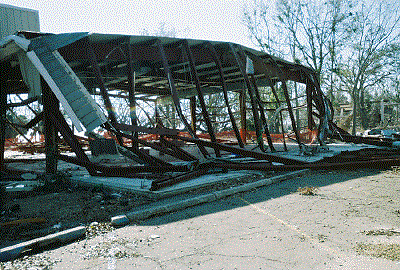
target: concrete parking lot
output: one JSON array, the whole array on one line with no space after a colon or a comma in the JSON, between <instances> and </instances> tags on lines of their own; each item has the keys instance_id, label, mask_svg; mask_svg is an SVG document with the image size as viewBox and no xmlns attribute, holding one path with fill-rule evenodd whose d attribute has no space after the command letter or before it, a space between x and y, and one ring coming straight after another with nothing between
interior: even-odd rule
<instances>
[{"instance_id":1,"label":"concrete parking lot","mask_svg":"<svg viewBox=\"0 0 400 270\"><path fill-rule=\"evenodd\" d=\"M12 263L3 263L2 268L9 269L25 261L25 265L35 266L41 263L51 269L400 269L400 201L398 193L400 189L399 174L395 171L361 170L356 172L344 171L309 173L300 177L249 191L228 198L142 221L98 236L21 259ZM302 195L297 189L305 186L314 187L315 195Z\"/></svg>"}]
</instances>

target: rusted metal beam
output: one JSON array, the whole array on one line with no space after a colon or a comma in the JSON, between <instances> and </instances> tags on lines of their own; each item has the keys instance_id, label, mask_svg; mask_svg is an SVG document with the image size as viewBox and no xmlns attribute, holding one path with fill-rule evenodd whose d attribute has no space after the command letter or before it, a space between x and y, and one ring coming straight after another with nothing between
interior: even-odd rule
<instances>
[{"instance_id":1,"label":"rusted metal beam","mask_svg":"<svg viewBox=\"0 0 400 270\"><path fill-rule=\"evenodd\" d=\"M296 140L299 146L301 152L302 148L302 147L300 139L299 131L298 131L295 119L295 116L294 116L292 107L288 91L287 86L285 81L282 81L282 88L286 101L290 118L291 119L291 123L293 130L295 133Z\"/></svg>"},{"instance_id":2,"label":"rusted metal beam","mask_svg":"<svg viewBox=\"0 0 400 270\"><path fill-rule=\"evenodd\" d=\"M166 135L178 135L178 131L173 129L169 129L161 127L149 128L144 127L117 123L117 124L112 125L116 128L123 131L130 131L134 133L140 132L145 133L151 134ZM132 135L136 138L136 141L138 139L137 136Z\"/></svg>"},{"instance_id":3,"label":"rusted metal beam","mask_svg":"<svg viewBox=\"0 0 400 270\"><path fill-rule=\"evenodd\" d=\"M241 125L240 134L242 140L246 145L247 139L247 132L246 113L247 110L246 105L246 91L244 88L239 94L240 121Z\"/></svg>"},{"instance_id":4,"label":"rusted metal beam","mask_svg":"<svg viewBox=\"0 0 400 270\"><path fill-rule=\"evenodd\" d=\"M255 103L255 98L252 86L243 66L243 63L239 57L233 44L230 43L230 48L233 55L236 60L237 65L245 81L250 99L252 110L254 123L255 125L257 141L259 147L261 151L265 152L262 134L261 130L261 126L258 112L258 108L256 102Z\"/></svg>"},{"instance_id":5,"label":"rusted metal beam","mask_svg":"<svg viewBox=\"0 0 400 270\"><path fill-rule=\"evenodd\" d=\"M111 122L111 124L115 124L117 123L117 119L115 113L114 107L113 107L107 92L107 90L105 86L102 74L93 48L89 40L86 38L84 42L86 46L87 51L92 68L99 86L101 95L107 110L108 116ZM124 145L121 137L116 135L117 139L117 140L120 145Z\"/></svg>"},{"instance_id":6,"label":"rusted metal beam","mask_svg":"<svg viewBox=\"0 0 400 270\"><path fill-rule=\"evenodd\" d=\"M85 162L90 163L89 159L81 147L79 143L74 134L70 128L62 114L58 111L53 111L50 115L53 125L57 127L58 131L62 134L64 141L68 144L79 159ZM95 169L94 171L92 167L92 166L85 167L91 175L96 175Z\"/></svg>"},{"instance_id":7,"label":"rusted metal beam","mask_svg":"<svg viewBox=\"0 0 400 270\"><path fill-rule=\"evenodd\" d=\"M51 119L51 116L54 111L59 111L59 102L45 80L41 76L42 98L43 107L44 115L44 126L45 142L46 164L46 174L55 174L57 171L57 158L58 154L57 139L57 133L56 128Z\"/></svg>"},{"instance_id":8,"label":"rusted metal beam","mask_svg":"<svg viewBox=\"0 0 400 270\"><path fill-rule=\"evenodd\" d=\"M300 165L280 165L246 164L237 164L221 163L217 163L207 164L211 166L231 170L246 170L269 171L293 171L305 169L318 170L340 170L347 169L352 170L362 168L374 168L385 169L400 165L400 158L385 158L369 160L364 160L360 161L356 160L350 162L330 163L312 163Z\"/></svg>"},{"instance_id":9,"label":"rusted metal beam","mask_svg":"<svg viewBox=\"0 0 400 270\"><path fill-rule=\"evenodd\" d=\"M236 138L240 147L244 149L244 144L241 135L237 126L236 121L229 103L229 99L227 89L227 87L221 62L214 47L211 43L211 42L206 41L205 44L209 51L215 63L218 70L219 75L225 103L230 119Z\"/></svg>"},{"instance_id":10,"label":"rusted metal beam","mask_svg":"<svg viewBox=\"0 0 400 270\"><path fill-rule=\"evenodd\" d=\"M195 171L182 173L182 174L177 176L164 178L164 179L157 180L153 180L152 183L150 190L154 191L157 190L161 189L161 188L170 186L183 182L190 180L194 178L199 177L206 174L210 170L208 169L200 169Z\"/></svg>"},{"instance_id":11,"label":"rusted metal beam","mask_svg":"<svg viewBox=\"0 0 400 270\"><path fill-rule=\"evenodd\" d=\"M141 166L143 165L135 166L129 166L125 167L117 166L107 166L99 164L89 163L83 161L78 158L66 155L60 154L58 156L59 159L64 161L70 163L85 167L90 166L96 171L104 176L117 177L123 177L129 175L140 173L151 173L174 172L185 172L189 170L188 166L181 165L157 166Z\"/></svg>"},{"instance_id":12,"label":"rusted metal beam","mask_svg":"<svg viewBox=\"0 0 400 270\"><path fill-rule=\"evenodd\" d=\"M179 147L174 143L165 139L166 138L160 137L160 142L167 147L170 148L176 152L177 152L180 154L181 158L185 157L186 158L182 160L193 161L197 160L199 159L190 154Z\"/></svg>"},{"instance_id":13,"label":"rusted metal beam","mask_svg":"<svg viewBox=\"0 0 400 270\"><path fill-rule=\"evenodd\" d=\"M302 148L300 138L296 123L294 116L293 111L291 104L291 99L290 99L286 83L284 74L282 70L276 62L274 58L272 56L268 55L268 57L274 65L275 65L278 72L278 75L282 85L282 88L284 95L288 108L289 115L290 117L293 130L295 132L296 140L299 146L301 152ZM258 61L256 62L262 65L265 65L264 60L259 57L247 51L246 50L246 55L250 57L253 61ZM265 73L265 74L269 79L269 75L266 68ZM274 94L276 98L278 97L276 93L274 93ZM282 123L282 129L283 127L283 121Z\"/></svg>"},{"instance_id":14,"label":"rusted metal beam","mask_svg":"<svg viewBox=\"0 0 400 270\"><path fill-rule=\"evenodd\" d=\"M136 101L135 90L136 84L135 77L135 73L133 70L133 55L132 46L130 43L130 37L127 38L128 56L128 75L127 73L128 81L128 87L130 112L131 124L133 126L138 126L137 120L136 107ZM131 134L137 139L138 137L138 133L139 132L135 131ZM132 147L138 148L139 147L137 143L136 142L132 142Z\"/></svg>"},{"instance_id":15,"label":"rusted metal beam","mask_svg":"<svg viewBox=\"0 0 400 270\"><path fill-rule=\"evenodd\" d=\"M283 139L284 151L287 151L287 147L285 137L285 133L283 121L282 109L279 113L280 117L281 129L282 137ZM275 89L275 87L271 80L269 80L269 84L272 92L277 102L276 105L276 109L277 109L281 106L281 102L277 93Z\"/></svg>"},{"instance_id":16,"label":"rusted metal beam","mask_svg":"<svg viewBox=\"0 0 400 270\"><path fill-rule=\"evenodd\" d=\"M220 150L232 153L246 157L250 157L261 160L266 160L272 162L278 162L284 164L308 164L305 162L293 159L283 157L276 155L252 151L218 143L214 143L207 141L179 136L167 136L169 137L197 144L198 145L202 145L208 147L218 146Z\"/></svg>"},{"instance_id":17,"label":"rusted metal beam","mask_svg":"<svg viewBox=\"0 0 400 270\"><path fill-rule=\"evenodd\" d=\"M214 131L208 112L203 95L199 79L196 68L195 63L192 52L187 41L188 40L183 40L183 43L182 43L187 55L191 72L192 75L195 83L197 93L197 97L199 101L204 121L205 121L210 138L212 142L216 142L216 139ZM214 148L215 154L218 158L221 156L218 148Z\"/></svg>"},{"instance_id":18,"label":"rusted metal beam","mask_svg":"<svg viewBox=\"0 0 400 270\"><path fill-rule=\"evenodd\" d=\"M263 124L264 130L264 132L267 138L268 144L270 148L271 152L276 152L275 148L274 148L273 144L269 130L267 120L265 116L264 109L256 82L255 78L253 74L250 75L250 76L252 84L253 84L257 101L259 109L260 109L260 114L261 120Z\"/></svg>"},{"instance_id":19,"label":"rusted metal beam","mask_svg":"<svg viewBox=\"0 0 400 270\"><path fill-rule=\"evenodd\" d=\"M127 151L134 153L138 158L148 164L161 167L162 166L168 166L169 164L160 159L157 158L152 156L144 151L140 149L133 148L127 149L127 148L123 146L121 147ZM109 124L110 123L106 123L102 126L106 129L122 139L122 137L125 137L134 141L136 140L133 136L123 133L119 130L115 130L114 127ZM149 143L143 141L144 146L145 145Z\"/></svg>"},{"instance_id":20,"label":"rusted metal beam","mask_svg":"<svg viewBox=\"0 0 400 270\"><path fill-rule=\"evenodd\" d=\"M0 171L3 171L5 168L4 161L4 157L6 133L6 126L7 126L6 122L7 100L7 95L8 89L6 89L5 83L7 74L7 70L11 68L9 63L7 62L0 62Z\"/></svg>"},{"instance_id":21,"label":"rusted metal beam","mask_svg":"<svg viewBox=\"0 0 400 270\"><path fill-rule=\"evenodd\" d=\"M21 98L21 102L17 103L10 103L6 105L7 108L18 107L27 105L34 102L38 100L38 97L32 97L30 98L29 98L25 100L22 100ZM20 98L18 94L17 96Z\"/></svg>"},{"instance_id":22,"label":"rusted metal beam","mask_svg":"<svg viewBox=\"0 0 400 270\"><path fill-rule=\"evenodd\" d=\"M254 98L256 101L257 110L260 112L260 117L263 124L264 135L265 134L266 135L268 144L270 148L271 152L276 152L276 151L273 145L270 133L268 128L267 121L265 115L263 106L256 81L254 74L249 74L250 80L254 88L253 92ZM240 45L239 48L239 52L241 57L245 59L246 57Z\"/></svg>"},{"instance_id":23,"label":"rusted metal beam","mask_svg":"<svg viewBox=\"0 0 400 270\"><path fill-rule=\"evenodd\" d=\"M198 139L197 135L194 132L184 116L182 111L181 108L180 103L175 85L174 79L172 75L172 73L169 66L167 57L165 53L164 48L160 40L157 40L156 44L157 44L159 51L161 59L162 60L165 74L167 77L169 84L171 92L171 96L173 100L175 106L176 112L177 112L179 117L192 138ZM199 149L205 158L209 156L209 154L203 146L199 146Z\"/></svg>"},{"instance_id":24,"label":"rusted metal beam","mask_svg":"<svg viewBox=\"0 0 400 270\"><path fill-rule=\"evenodd\" d=\"M194 132L196 132L196 124L197 120L196 111L196 97L194 96L192 97L190 97L190 108L191 122L191 126Z\"/></svg>"},{"instance_id":25,"label":"rusted metal beam","mask_svg":"<svg viewBox=\"0 0 400 270\"><path fill-rule=\"evenodd\" d=\"M14 126L19 127L26 129L29 129L33 127L38 124L38 123L44 119L44 113L43 111L39 113L32 119L32 120L25 124L10 123ZM17 117L17 116L14 112L13 114ZM20 121L22 121L19 118L17 119ZM12 112L11 110L10 112Z\"/></svg>"}]
</instances>

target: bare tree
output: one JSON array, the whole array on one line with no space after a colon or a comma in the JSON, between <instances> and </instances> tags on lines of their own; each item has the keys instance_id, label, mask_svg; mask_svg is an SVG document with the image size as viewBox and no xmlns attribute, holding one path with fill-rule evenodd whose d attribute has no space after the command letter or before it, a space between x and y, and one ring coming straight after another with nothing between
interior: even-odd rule
<instances>
[{"instance_id":1,"label":"bare tree","mask_svg":"<svg viewBox=\"0 0 400 270\"><path fill-rule=\"evenodd\" d=\"M253 6L244 11L244 21L249 31L250 36L260 48L268 52L295 62L300 61L315 69L322 80L322 73L326 67L326 62L329 56L333 62L336 54L337 47L341 44L343 25L346 19L345 15L350 5L348 1L344 0L331 0L323 2L319 1L291 0L278 0L275 6L268 6L265 1L255 0Z\"/></svg>"},{"instance_id":2,"label":"bare tree","mask_svg":"<svg viewBox=\"0 0 400 270\"><path fill-rule=\"evenodd\" d=\"M321 85L332 101L344 91L348 93L354 105L353 133L355 133L356 123L356 115L360 115L363 127L367 126L366 108L365 103L366 90L395 75L396 54L399 50L399 3L395 1L376 2L372 3L364 1L342 0L311 1L299 0L277 0L276 6L268 6L265 1L255 0L253 7L246 9L244 16L244 21L248 28L250 35L258 46L264 50L292 61L300 61L315 69L321 81Z\"/></svg>"},{"instance_id":3,"label":"bare tree","mask_svg":"<svg viewBox=\"0 0 400 270\"><path fill-rule=\"evenodd\" d=\"M357 117L357 112L361 119L361 124L364 129L368 127L367 124L365 101L366 90L380 83L396 74L396 60L395 55L399 52L400 32L399 25L400 27L399 5L395 3L390 4L380 2L367 7L364 2L355 7L355 12L351 14L347 29L348 35L350 37L345 45L345 49L341 54L342 60L335 71L342 83L342 87L349 92L353 102L353 122L352 133L355 134Z\"/></svg>"}]
</instances>

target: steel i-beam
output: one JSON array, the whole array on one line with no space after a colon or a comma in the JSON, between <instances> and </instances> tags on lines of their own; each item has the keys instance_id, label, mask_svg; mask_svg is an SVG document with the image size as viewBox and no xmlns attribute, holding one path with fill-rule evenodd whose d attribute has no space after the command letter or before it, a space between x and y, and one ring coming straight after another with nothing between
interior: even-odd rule
<instances>
[{"instance_id":1,"label":"steel i-beam","mask_svg":"<svg viewBox=\"0 0 400 270\"><path fill-rule=\"evenodd\" d=\"M163 62L164 71L167 77L169 84L172 98L178 115L185 127L188 131L192 138L198 139L197 135L194 132L184 116L182 111L181 109L180 102L178 97L177 92L171 70L170 69L165 51L163 46L160 40L158 39L156 43L158 47L162 62ZM206 159L209 155L204 146L199 146L199 149L203 155Z\"/></svg>"},{"instance_id":2,"label":"steel i-beam","mask_svg":"<svg viewBox=\"0 0 400 270\"><path fill-rule=\"evenodd\" d=\"M214 47L211 43L212 42L205 42L205 43L216 65L220 77L220 81L223 93L224 99L228 112L233 129L237 140L240 147L244 149L244 144L242 139L238 128L231 108L229 102L229 97L228 97L226 81L224 75L221 62Z\"/></svg>"},{"instance_id":3,"label":"steel i-beam","mask_svg":"<svg viewBox=\"0 0 400 270\"><path fill-rule=\"evenodd\" d=\"M202 112L203 117L206 123L207 128L212 142L216 142L216 138L215 135L209 115L207 109L204 99L203 92L202 94L200 82L197 71L196 69L192 51L191 50L187 41L188 40L183 40L183 45L188 57L191 72L193 76L197 93L197 97L198 97ZM218 158L221 156L220 152L218 148L214 148L215 154Z\"/></svg>"},{"instance_id":4,"label":"steel i-beam","mask_svg":"<svg viewBox=\"0 0 400 270\"><path fill-rule=\"evenodd\" d=\"M101 95L105 104L111 124L113 124L117 123L117 116L116 118L114 107L113 107L106 89L103 78L95 53L91 44L89 40L87 39L84 41L87 48L87 50L92 67L93 71L94 69L95 76L99 85ZM119 144L123 146L123 142L121 137L117 135L116 136Z\"/></svg>"},{"instance_id":5,"label":"steel i-beam","mask_svg":"<svg viewBox=\"0 0 400 270\"><path fill-rule=\"evenodd\" d=\"M248 77L244 69L242 61L240 60L235 48L234 48L233 44L230 43L229 45L236 61L238 67L245 81L248 91L252 108L253 116L256 132L256 134L258 145L261 151L265 152L262 134L261 130L261 126L257 108L257 104L256 104L253 90Z\"/></svg>"},{"instance_id":6,"label":"steel i-beam","mask_svg":"<svg viewBox=\"0 0 400 270\"><path fill-rule=\"evenodd\" d=\"M137 126L136 104L135 89L135 74L133 70L133 56L132 47L130 43L130 38L127 39L128 55L128 89L129 97L128 95L130 109L130 113L131 123L133 126ZM132 134L137 140L138 136L138 132L133 132ZM138 149L138 144L133 142L132 143L132 147L134 147Z\"/></svg>"}]
</instances>

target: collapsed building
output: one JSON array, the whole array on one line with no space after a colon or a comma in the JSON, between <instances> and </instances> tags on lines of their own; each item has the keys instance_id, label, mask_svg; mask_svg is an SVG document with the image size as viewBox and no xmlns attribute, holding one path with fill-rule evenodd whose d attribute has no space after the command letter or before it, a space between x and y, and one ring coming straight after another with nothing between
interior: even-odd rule
<instances>
[{"instance_id":1,"label":"collapsed building","mask_svg":"<svg viewBox=\"0 0 400 270\"><path fill-rule=\"evenodd\" d=\"M0 166L2 171L17 174L17 170L8 168L4 153L6 146L5 130L8 126L23 135L23 130L36 129L43 124L46 174L56 174L58 160L82 166L93 176L114 176L152 179L154 189L200 176L218 168L225 170L261 170L268 171L297 170L303 168L335 168L369 166L391 166L399 164L398 151L390 147L394 140L387 138L366 138L351 135L333 123L333 107L322 91L315 70L300 64L289 62L266 53L232 43L200 40L161 37L82 33L51 34L31 31L19 31L0 40ZM301 156L313 154L326 147L327 139L380 146L389 148L370 148L353 152L345 152L311 161L304 160ZM108 165L93 162L87 154L87 144L93 153L112 146L132 163L128 166ZM13 122L6 118L7 111L26 106L34 116L27 122ZM293 85L305 88L305 97L293 96ZM111 141L98 134L100 129L106 132ZM139 110L145 114L146 121L141 121L138 116ZM121 117L121 107L130 113ZM21 99L17 102L10 100L13 95ZM288 155L291 150L301 154ZM174 158L166 162L165 155ZM65 148L74 154L65 154Z\"/></svg>"}]
</instances>

